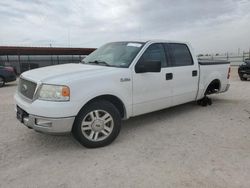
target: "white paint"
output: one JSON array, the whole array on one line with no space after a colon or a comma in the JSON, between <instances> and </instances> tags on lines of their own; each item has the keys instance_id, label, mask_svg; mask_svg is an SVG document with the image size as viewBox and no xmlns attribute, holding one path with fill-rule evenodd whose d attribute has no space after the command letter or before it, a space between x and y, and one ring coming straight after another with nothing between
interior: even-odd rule
<instances>
[{"instance_id":1,"label":"white paint","mask_svg":"<svg viewBox=\"0 0 250 188\"><path fill-rule=\"evenodd\" d=\"M63 117L76 116L82 107L90 100L101 95L113 95L117 97L123 102L126 112L125 120L130 117L154 111L184 103L197 100L203 97L205 90L210 82L215 79L219 79L221 83L220 93L224 91L229 81L227 78L228 64L219 65L199 66L196 57L191 46L187 44L190 49L194 61L194 65L190 66L162 68L161 72L157 73L135 73L134 68L137 62L145 50L153 43L164 43L173 41L153 40L146 43L131 64L129 68L119 68L93 65L75 64L67 64L48 67L37 69L23 73L22 77L33 81L39 83L66 85L70 87L70 102L56 102L36 100L33 102L26 101L17 94L15 96L16 103L22 108L29 113L38 116L58 118ZM173 80L167 80L165 78L166 73L173 73ZM198 77L192 77L192 70L198 70ZM121 82L121 77L131 81ZM129 43L131 44L135 47L135 43Z\"/></svg>"},{"instance_id":2,"label":"white paint","mask_svg":"<svg viewBox=\"0 0 250 188\"><path fill-rule=\"evenodd\" d=\"M142 44L138 43L128 43L127 46L138 47L138 48L142 46Z\"/></svg>"}]
</instances>

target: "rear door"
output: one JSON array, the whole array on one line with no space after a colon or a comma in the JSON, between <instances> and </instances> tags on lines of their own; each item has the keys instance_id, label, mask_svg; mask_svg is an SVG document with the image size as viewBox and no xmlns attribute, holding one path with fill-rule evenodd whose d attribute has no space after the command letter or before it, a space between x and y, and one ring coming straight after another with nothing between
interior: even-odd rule
<instances>
[{"instance_id":1,"label":"rear door","mask_svg":"<svg viewBox=\"0 0 250 188\"><path fill-rule=\"evenodd\" d=\"M165 44L165 49L167 50L169 59L171 66L171 71L173 75L173 102L172 100L173 105L176 105L192 101L194 101L196 98L198 87L198 77L199 79L198 70L198 64L194 62L190 51L187 45L182 43L167 43L169 44Z\"/></svg>"},{"instance_id":2,"label":"rear door","mask_svg":"<svg viewBox=\"0 0 250 188\"><path fill-rule=\"evenodd\" d=\"M161 109L171 106L172 95L171 78L171 74L166 77L166 75L168 72L167 59L165 53L163 44L159 43L153 43L148 47L142 55L137 63L143 60L146 61L161 61L161 72L157 72L137 73L133 70L133 114L134 116Z\"/></svg>"}]
</instances>

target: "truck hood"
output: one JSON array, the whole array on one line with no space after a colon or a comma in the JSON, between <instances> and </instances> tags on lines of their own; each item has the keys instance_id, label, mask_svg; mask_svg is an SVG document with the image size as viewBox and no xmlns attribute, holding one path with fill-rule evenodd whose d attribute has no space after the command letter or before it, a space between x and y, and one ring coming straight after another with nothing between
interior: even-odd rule
<instances>
[{"instance_id":1,"label":"truck hood","mask_svg":"<svg viewBox=\"0 0 250 188\"><path fill-rule=\"evenodd\" d=\"M21 77L26 78L35 82L52 83L60 82L64 82L71 79L74 79L74 77L81 75L81 77L85 76L89 76L89 75L102 73L116 69L114 67L98 66L94 65L78 64L64 64L62 65L57 65L46 67L36 69L25 72L21 75Z\"/></svg>"}]
</instances>

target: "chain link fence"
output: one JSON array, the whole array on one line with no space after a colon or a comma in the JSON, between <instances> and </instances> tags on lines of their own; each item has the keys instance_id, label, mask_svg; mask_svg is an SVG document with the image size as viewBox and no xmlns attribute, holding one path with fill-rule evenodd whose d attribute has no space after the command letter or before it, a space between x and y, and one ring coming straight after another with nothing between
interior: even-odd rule
<instances>
[{"instance_id":1,"label":"chain link fence","mask_svg":"<svg viewBox=\"0 0 250 188\"><path fill-rule=\"evenodd\" d=\"M198 58L202 60L206 59L211 60L226 60L230 62L231 66L238 66L242 64L246 59L250 59L250 51L248 52L244 52L241 54L228 54L230 53L223 54L207 55L209 54L204 55L200 54L199 56L198 54Z\"/></svg>"}]
</instances>

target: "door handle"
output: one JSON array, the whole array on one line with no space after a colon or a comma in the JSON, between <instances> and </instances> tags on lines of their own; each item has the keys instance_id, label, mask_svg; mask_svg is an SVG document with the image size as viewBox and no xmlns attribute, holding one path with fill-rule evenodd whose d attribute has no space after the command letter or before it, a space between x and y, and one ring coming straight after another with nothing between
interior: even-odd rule
<instances>
[{"instance_id":1,"label":"door handle","mask_svg":"<svg viewBox=\"0 0 250 188\"><path fill-rule=\"evenodd\" d=\"M198 71L197 70L193 70L192 72L192 76L195 77L198 75Z\"/></svg>"},{"instance_id":2,"label":"door handle","mask_svg":"<svg viewBox=\"0 0 250 188\"><path fill-rule=\"evenodd\" d=\"M173 78L173 73L166 73L166 80L172 80Z\"/></svg>"}]
</instances>

